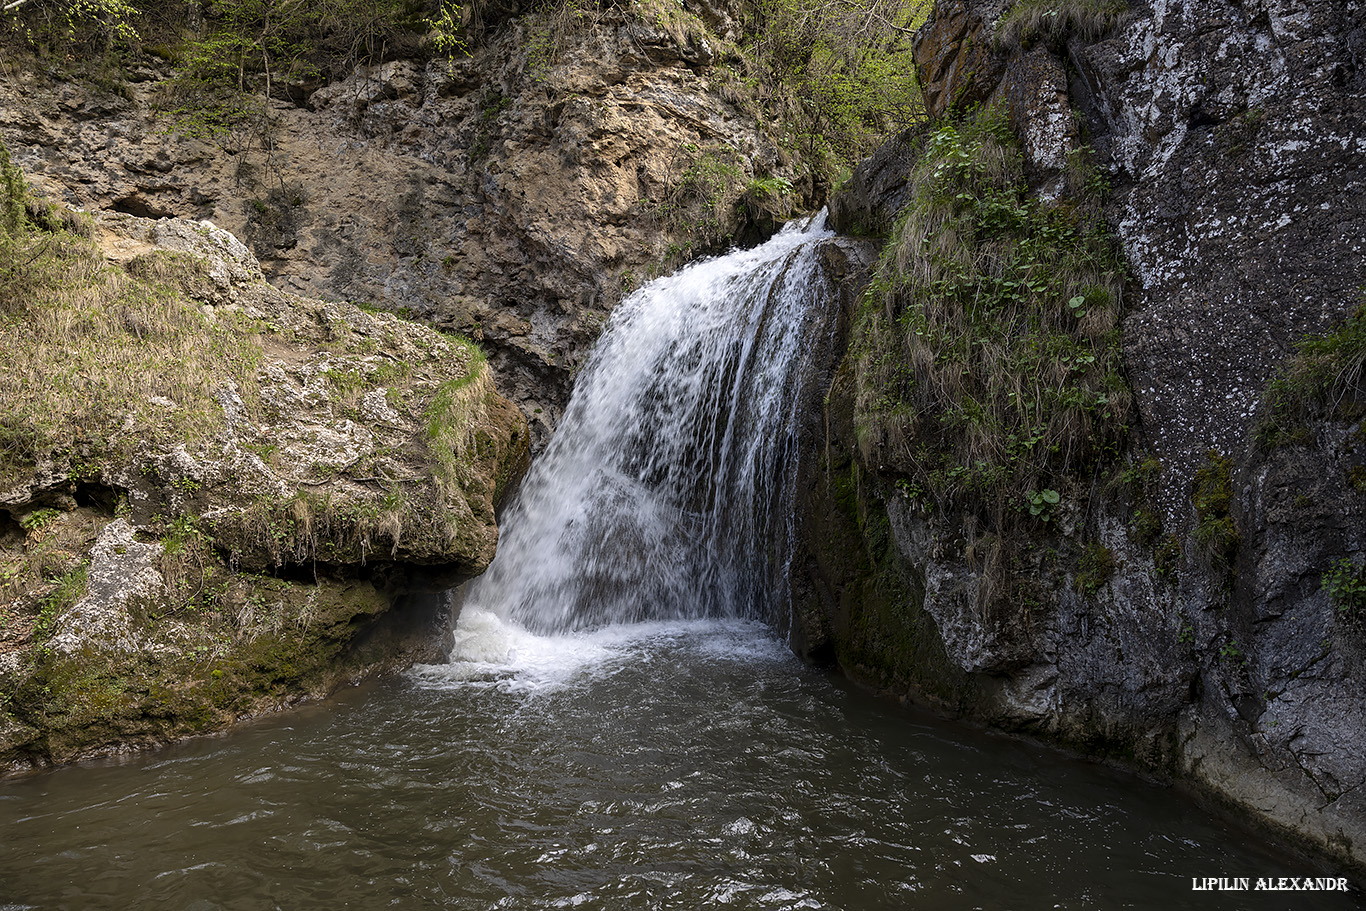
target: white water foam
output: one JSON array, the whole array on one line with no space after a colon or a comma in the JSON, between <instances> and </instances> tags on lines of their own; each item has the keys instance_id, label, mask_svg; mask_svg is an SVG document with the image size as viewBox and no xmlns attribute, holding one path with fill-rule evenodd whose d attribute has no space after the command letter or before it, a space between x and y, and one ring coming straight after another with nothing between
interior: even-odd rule
<instances>
[{"instance_id":1,"label":"white water foam","mask_svg":"<svg viewBox=\"0 0 1366 911\"><path fill-rule=\"evenodd\" d=\"M766 626L757 621L732 618L646 621L552 634L536 634L489 611L477 608L464 611L456 628L449 664L415 665L410 674L424 685L436 688L474 686L530 695L552 693L592 678L608 676L648 655L684 647L704 660L749 662L795 660Z\"/></svg>"},{"instance_id":2,"label":"white water foam","mask_svg":"<svg viewBox=\"0 0 1366 911\"><path fill-rule=\"evenodd\" d=\"M775 589L785 589L797 433L801 421L797 406L816 354L828 349L836 302L819 280L817 242L831 236L822 217L789 226L764 245L692 265L640 289L619 305L582 374L555 437L534 465L505 518L497 556L487 573L467 586L463 608L473 625L487 612L538 633L556 633L645 620L733 616L773 617Z\"/></svg>"},{"instance_id":3,"label":"white water foam","mask_svg":"<svg viewBox=\"0 0 1366 911\"><path fill-rule=\"evenodd\" d=\"M640 289L619 305L579 380L556 435L531 470L503 520L498 553L488 571L465 588L449 664L415 667L414 676L431 686L471 685L523 692L553 691L586 675L603 675L685 638L707 660L769 656L782 649L761 624L736 618L773 618L776 598L785 601L799 407L814 357L829 348L837 303L820 278L816 244L831 236L822 216L788 227L762 246L698 263Z\"/></svg>"}]
</instances>

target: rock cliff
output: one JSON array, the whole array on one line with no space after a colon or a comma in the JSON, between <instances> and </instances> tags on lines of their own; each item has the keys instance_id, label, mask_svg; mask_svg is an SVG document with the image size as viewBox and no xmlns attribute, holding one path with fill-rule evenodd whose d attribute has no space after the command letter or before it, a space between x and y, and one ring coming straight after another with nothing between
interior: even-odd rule
<instances>
[{"instance_id":1,"label":"rock cliff","mask_svg":"<svg viewBox=\"0 0 1366 911\"><path fill-rule=\"evenodd\" d=\"M489 369L474 344L383 313L292 296L267 284L253 255L232 235L207 223L107 213L84 219L38 206L36 227L6 225L0 334L10 355L0 393L0 618L0 768L16 769L208 731L438 649L442 624L436 592L487 567L497 542L494 507L526 462L529 434L519 410L495 393Z\"/></svg>"},{"instance_id":2,"label":"rock cliff","mask_svg":"<svg viewBox=\"0 0 1366 911\"><path fill-rule=\"evenodd\" d=\"M735 20L723 8L703 8L705 20L672 4L609 5L565 23L548 10L508 18L464 55L359 67L347 78L321 86L292 86L270 98L265 132L232 131L207 139L177 117L173 67L149 55L130 68L118 95L29 66L0 81L0 135L35 182L70 207L211 220L249 243L269 280L284 290L321 299L372 302L469 336L485 348L501 389L525 411L538 443L554 425L579 367L616 300L641 282L693 256L758 237L813 192L796 161L739 86Z\"/></svg>"},{"instance_id":3,"label":"rock cliff","mask_svg":"<svg viewBox=\"0 0 1366 911\"><path fill-rule=\"evenodd\" d=\"M1362 493L1360 311L1366 279L1366 84L1363 12L1350 3L1059 4L940 0L915 49L932 125L900 137L862 166L831 211L844 230L890 235L897 259L885 260L871 299L912 303L898 316L909 374L869 385L878 368L871 330L859 331L829 394L826 470L808 508L806 577L797 612L808 652L903 696L1124 759L1193 782L1208 795L1356 867L1366 865L1366 692L1362 688ZM1126 388L1105 395L1131 404L1121 445L1074 469L1044 460L999 510L968 495L999 483L934 475L926 450L936 405L917 397L934 368L916 363L918 319L960 283L921 285L906 266L969 251L968 263L990 258L1004 236L1036 240L1088 204L1090 186L1129 271L1115 338ZM942 161L948 139L979 129L987 110L1004 117L1027 196L969 186L974 226L950 242L938 227L911 239L903 223L924 202L925 161ZM1031 271L1034 307L1097 313L1097 297ZM1059 358L1059 395L1086 379L1105 353L1098 335L1090 348ZM943 166L978 175L997 167L989 138L955 145L967 158ZM997 270L979 300L1009 298L1011 273ZM959 409L954 427L981 425L982 413Z\"/></svg>"}]
</instances>

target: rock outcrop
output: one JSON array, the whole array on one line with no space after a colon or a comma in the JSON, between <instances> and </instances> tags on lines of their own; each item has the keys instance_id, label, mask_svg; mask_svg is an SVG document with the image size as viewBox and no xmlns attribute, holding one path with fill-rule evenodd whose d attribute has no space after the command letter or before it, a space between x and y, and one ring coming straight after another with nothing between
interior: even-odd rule
<instances>
[{"instance_id":1,"label":"rock outcrop","mask_svg":"<svg viewBox=\"0 0 1366 911\"><path fill-rule=\"evenodd\" d=\"M11 351L0 457L0 552L4 621L0 638L0 767L15 769L207 731L440 649L444 621L436 592L485 569L498 539L493 509L526 463L530 434L518 409L495 393L490 372L476 346L386 313L295 297L266 283L254 256L231 234L207 223L103 213L88 227L93 240L62 234L28 238L45 270L28 275L28 296L4 302Z\"/></svg>"},{"instance_id":2,"label":"rock outcrop","mask_svg":"<svg viewBox=\"0 0 1366 911\"><path fill-rule=\"evenodd\" d=\"M1273 380L1288 370L1299 339L1332 332L1361 308L1366 277L1366 81L1362 10L1344 2L1239 5L1218 0L1146 6L1010 10L998 2L943 0L917 40L928 109L950 120L975 104L1003 106L1019 143L1033 198L1066 206L1074 158L1088 141L1110 185L1103 212L1132 269L1120 340L1136 413L1125 454L1073 500L1034 503L1048 521L1000 547L972 516L928 512L895 470L896 454L867 445L854 416L852 352L829 394L827 472L806 518L808 583L798 605L808 649L878 687L1009 728L1026 730L1185 779L1216 799L1359 870L1366 868L1366 693L1362 688L1363 642L1351 589L1363 555L1360 374L1343 370L1322 407L1301 414L1294 429L1268 439ZM914 192L904 178L923 151L924 135L905 134L860 168L832 211L843 230L887 232ZM998 559L1026 607L994 615L981 594Z\"/></svg>"},{"instance_id":3,"label":"rock outcrop","mask_svg":"<svg viewBox=\"0 0 1366 911\"><path fill-rule=\"evenodd\" d=\"M0 135L35 182L73 208L211 220L250 243L269 280L284 290L320 299L371 302L467 335L484 346L502 390L527 414L538 443L558 419L573 378L616 301L640 282L700 253L752 239L813 190L797 173L797 162L736 86L738 59L724 35L738 27L720 10L700 18L663 4L659 10L611 5L583 20L558 21L550 10L509 19L466 55L423 62L395 61L358 69L343 81L269 100L270 129L262 135L226 133L213 140L187 137L173 113L176 87L153 57L132 70L123 97L28 70L0 79ZM758 178L775 178L793 189L781 199L744 191Z\"/></svg>"}]
</instances>

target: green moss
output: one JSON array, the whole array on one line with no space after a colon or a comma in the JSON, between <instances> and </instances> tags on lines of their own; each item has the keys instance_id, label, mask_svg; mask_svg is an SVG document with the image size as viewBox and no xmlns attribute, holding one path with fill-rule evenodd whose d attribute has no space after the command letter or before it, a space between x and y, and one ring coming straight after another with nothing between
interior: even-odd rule
<instances>
[{"instance_id":1,"label":"green moss","mask_svg":"<svg viewBox=\"0 0 1366 911\"><path fill-rule=\"evenodd\" d=\"M1205 465L1197 470L1193 481L1192 500L1196 510L1197 522L1194 532L1194 539L1202 555L1212 567L1226 572L1231 569L1240 540L1231 515L1233 494L1231 474L1233 461L1216 450L1209 450Z\"/></svg>"},{"instance_id":2,"label":"green moss","mask_svg":"<svg viewBox=\"0 0 1366 911\"><path fill-rule=\"evenodd\" d=\"M1074 586L1079 593L1088 596L1094 596L1109 580L1113 576L1116 566L1113 554L1110 550L1098 541L1090 541L1086 545L1079 560L1077 573L1074 579Z\"/></svg>"},{"instance_id":3,"label":"green moss","mask_svg":"<svg viewBox=\"0 0 1366 911\"><path fill-rule=\"evenodd\" d=\"M1363 370L1366 365L1366 306L1361 306L1334 331L1303 338L1297 345L1295 353L1281 365L1264 398L1263 412L1255 431L1255 440L1265 448L1295 444L1307 444L1310 440L1309 423L1314 420L1360 420L1364 414L1362 390Z\"/></svg>"},{"instance_id":4,"label":"green moss","mask_svg":"<svg viewBox=\"0 0 1366 911\"><path fill-rule=\"evenodd\" d=\"M198 625L198 646L178 642L173 650L130 652L89 648L73 656L42 649L31 652L27 669L15 690L5 694L5 709L29 734L0 751L9 759L28 757L61 762L103 746L154 743L225 727L244 715L255 714L303 696L323 693L353 669L349 664L350 644L387 605L387 600L369 584L323 580L311 585L264 577L238 576L232 596L224 599L218 619L206 618ZM148 619L140 635L160 636L154 619Z\"/></svg>"}]
</instances>

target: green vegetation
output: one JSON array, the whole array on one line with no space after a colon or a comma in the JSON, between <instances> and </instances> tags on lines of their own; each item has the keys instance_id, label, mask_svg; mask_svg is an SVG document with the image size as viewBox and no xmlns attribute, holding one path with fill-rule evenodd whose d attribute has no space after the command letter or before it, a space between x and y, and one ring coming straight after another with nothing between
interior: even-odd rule
<instances>
[{"instance_id":1,"label":"green vegetation","mask_svg":"<svg viewBox=\"0 0 1366 911\"><path fill-rule=\"evenodd\" d=\"M230 142L241 149L256 140L269 148L269 98L310 91L359 63L376 63L396 55L416 52L424 32L435 26L438 46L451 53L460 43L459 37L443 29L455 20L443 4L435 11L436 21L425 17L426 4L404 0L321 0L305 3L275 3L270 0L215 0L202 33L180 43L177 74L169 84L163 104L177 132Z\"/></svg>"},{"instance_id":2,"label":"green vegetation","mask_svg":"<svg viewBox=\"0 0 1366 911\"><path fill-rule=\"evenodd\" d=\"M856 427L866 463L905 476L934 497L941 512L955 505L975 511L990 529L1000 534L1022 519L1046 520L1064 496L1118 454L1127 430L1130 394L1121 374L1117 331L1126 270L1100 214L1100 181L1083 158L1073 162L1067 196L1046 204L1026 191L1020 150L1000 110L984 110L957 123L944 123L927 136L910 182L918 191L897 222L855 328L852 345L857 370Z\"/></svg>"},{"instance_id":3,"label":"green vegetation","mask_svg":"<svg viewBox=\"0 0 1366 911\"><path fill-rule=\"evenodd\" d=\"M492 379L483 352L474 342L459 336L450 336L465 361L464 374L443 383L433 395L424 413L428 441L436 467L435 476L440 483L452 486L469 481L469 458L479 411L493 391Z\"/></svg>"},{"instance_id":4,"label":"green vegetation","mask_svg":"<svg viewBox=\"0 0 1366 911\"><path fill-rule=\"evenodd\" d=\"M912 54L912 35L929 14L930 4L921 0L757 0L751 7L746 32L753 37L744 49L751 71L770 87L767 95L790 149L811 164L818 177L833 183L834 175L866 155L890 133L923 119L923 106Z\"/></svg>"},{"instance_id":5,"label":"green vegetation","mask_svg":"<svg viewBox=\"0 0 1366 911\"><path fill-rule=\"evenodd\" d=\"M0 344L10 355L0 378L0 399L8 404L0 426L0 484L26 474L39 454L58 452L113 455L151 438L190 442L222 429L224 413L214 394L228 382L235 382L248 409L258 408L256 369L262 357L261 341L245 318L212 320L181 292L185 285L208 284L204 266L192 257L158 251L135 258L122 269L109 266L88 236L51 224L61 220L50 213L38 220L30 217L21 179L12 179L7 153L0 146L0 165L6 172L0 211L6 212L0 245ZM129 419L140 429L136 437L115 432ZM173 409L157 404L153 398L174 403Z\"/></svg>"},{"instance_id":6,"label":"green vegetation","mask_svg":"<svg viewBox=\"0 0 1366 911\"><path fill-rule=\"evenodd\" d=\"M1363 370L1366 366L1366 305L1362 305L1337 329L1321 335L1306 337L1297 344L1295 354L1282 365L1266 394L1263 415L1256 429L1256 440L1265 447L1309 442L1309 423L1314 420L1356 421L1366 415L1363 405Z\"/></svg>"},{"instance_id":7,"label":"green vegetation","mask_svg":"<svg viewBox=\"0 0 1366 911\"><path fill-rule=\"evenodd\" d=\"M12 14L11 27L19 30L29 42L43 40L71 45L101 43L107 46L116 40L131 41L139 38L134 22L140 15L139 10L125 0L19 0L12 2L7 1L3 6L3 12Z\"/></svg>"},{"instance_id":8,"label":"green vegetation","mask_svg":"<svg viewBox=\"0 0 1366 911\"><path fill-rule=\"evenodd\" d=\"M1127 11L1127 3L1122 0L1017 0L1002 17L995 34L996 43L1003 48L1027 48L1034 44L1040 43L1061 49L1069 37L1077 37L1088 43L1100 40L1111 31Z\"/></svg>"},{"instance_id":9,"label":"green vegetation","mask_svg":"<svg viewBox=\"0 0 1366 911\"><path fill-rule=\"evenodd\" d=\"M1079 561L1078 572L1074 579L1074 586L1079 593L1090 596L1095 595L1109 580L1113 576L1116 566L1114 555L1110 550L1098 541L1090 541L1086 546Z\"/></svg>"},{"instance_id":10,"label":"green vegetation","mask_svg":"<svg viewBox=\"0 0 1366 911\"><path fill-rule=\"evenodd\" d=\"M1366 580L1363 576L1363 569L1345 557L1332 562L1329 569L1321 574L1321 585L1326 592L1336 615L1342 623L1357 632L1366 632Z\"/></svg>"},{"instance_id":11,"label":"green vegetation","mask_svg":"<svg viewBox=\"0 0 1366 911\"><path fill-rule=\"evenodd\" d=\"M107 265L91 239L64 228L45 227L24 213L22 182L4 183L5 224L0 238L0 345L10 354L0 381L0 400L8 404L0 428L0 483L27 473L40 452L83 452L87 458L161 438L188 443L223 429L223 411L213 394L227 382L235 382L249 409L258 407L256 370L262 356L261 341L244 318L211 321L181 288L207 284L204 265L188 255L159 252L137 256L122 269ZM130 417L140 430L138 439L116 432ZM9 163L0 147L0 166ZM174 403L171 409L153 401Z\"/></svg>"},{"instance_id":12,"label":"green vegetation","mask_svg":"<svg viewBox=\"0 0 1366 911\"><path fill-rule=\"evenodd\" d=\"M1205 464L1196 471L1193 483L1192 500L1196 510L1197 522L1194 532L1194 538L1201 554L1212 567L1225 571L1231 571L1240 539L1232 519L1232 459L1214 450L1210 450Z\"/></svg>"}]
</instances>

